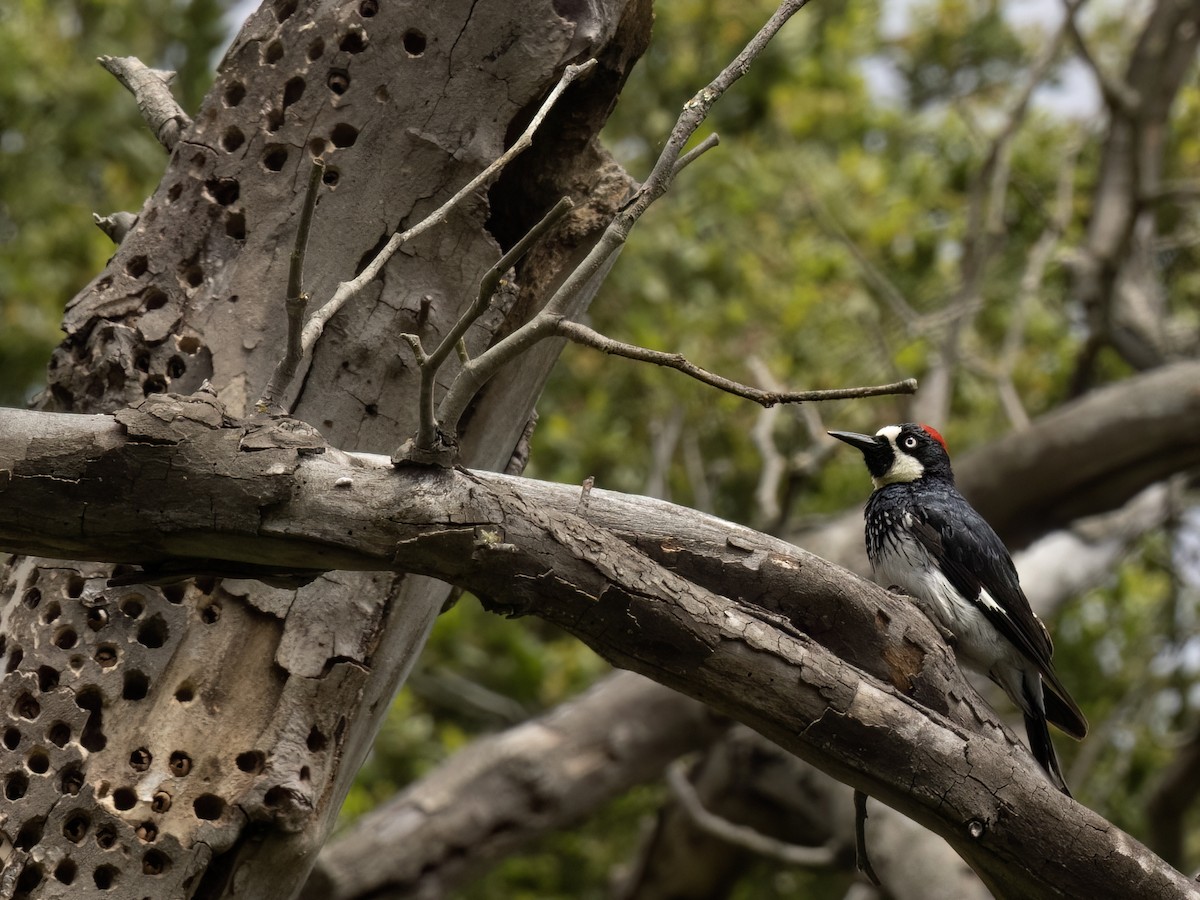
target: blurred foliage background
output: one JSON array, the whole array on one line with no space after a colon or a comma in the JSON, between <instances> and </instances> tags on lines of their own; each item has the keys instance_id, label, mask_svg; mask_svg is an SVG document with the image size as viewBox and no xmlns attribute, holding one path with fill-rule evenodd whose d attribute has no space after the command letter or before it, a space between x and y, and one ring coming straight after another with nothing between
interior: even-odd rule
<instances>
[{"instance_id":1,"label":"blurred foliage background","mask_svg":"<svg viewBox=\"0 0 1200 900\"><path fill-rule=\"evenodd\" d=\"M1031 4L957 0L915 0L887 10L881 0L821 0L800 13L717 108L708 125L723 143L690 168L640 223L592 310L590 324L611 337L684 354L701 365L750 384L823 389L926 375L950 320L962 323L961 354L940 428L957 451L1002 434L1066 400L1084 337L1080 312L1066 302L1065 249L1080 240L1089 210L1106 121L1091 80L1066 50L1055 58L1013 137L996 244L985 262L975 304L962 304L972 202L994 136L1046 43L1057 16L1029 14ZM229 29L226 0L12 0L0 6L0 404L19 405L36 392L65 301L103 266L112 245L91 223L91 213L138 209L162 172L163 156L122 88L92 61L97 54L136 55L152 65L180 70L175 93L194 112ZM668 372L568 346L541 404L530 475L571 483L593 474L601 487L660 496L781 534L862 502L868 486L855 453L830 454L825 427L867 431L910 416L904 397L835 403L771 413ZM1195 533L1175 523L1146 537L1110 581L1059 608L1052 622L1061 674L1098 728L1083 749L1060 741L1078 798L1137 836L1146 835L1145 800L1182 737L1197 728L1197 605ZM349 821L481 734L503 728L572 696L606 670L591 652L541 623L490 617L468 598L444 616L344 808ZM775 8L763 0L673 0L658 4L654 44L631 78L606 133L608 144L636 178L645 176L682 103L729 60ZM549 838L530 854L510 859L465 896L600 897L614 868L629 859L642 821L662 798L653 785L620 799L577 831ZM1178 326L1197 327L1195 208L1182 203L1162 207L1163 231L1173 234L1154 261ZM1175 104L1168 177L1189 178L1200 163L1200 94L1193 74ZM1099 4L1083 21L1096 58L1118 70L1134 38L1127 6ZM744 883L741 897L825 896L818 881L786 873ZM1054 244L1040 279L1022 288L1035 246L1049 231ZM767 458L783 461L785 475L765 494L759 478ZM1102 379L1120 379L1133 371L1115 354L1100 359ZM1190 829L1191 862L1200 860L1200 829Z\"/></svg>"}]
</instances>

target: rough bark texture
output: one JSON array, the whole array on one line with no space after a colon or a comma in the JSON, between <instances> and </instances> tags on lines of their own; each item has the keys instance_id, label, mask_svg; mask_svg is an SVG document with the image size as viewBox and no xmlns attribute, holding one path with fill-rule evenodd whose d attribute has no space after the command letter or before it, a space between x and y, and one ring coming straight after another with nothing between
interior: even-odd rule
<instances>
[{"instance_id":1,"label":"rough bark texture","mask_svg":"<svg viewBox=\"0 0 1200 900\"><path fill-rule=\"evenodd\" d=\"M283 568L319 559L325 565L408 570L453 580L511 613L536 614L571 631L612 662L645 674L742 721L782 747L903 812L946 838L999 897L1189 897L1194 892L1187 880L1111 824L1052 789L1037 766L967 683L931 624L910 603L797 548L755 532L657 501L593 491L584 509L572 488L477 472L410 467L395 470L382 458L295 447L291 429L268 441L255 425L213 422L210 399L154 397L115 421L102 417L59 417L33 413L5 414L27 434L42 431L41 459L29 458L29 441L0 440L0 467L9 471L3 499L27 509L68 490L104 521L86 540L98 552L131 553L146 562L189 546L225 559ZM78 517L48 517L20 538L10 516L0 526L7 549L18 539L56 553L61 540L77 541ZM135 516L119 514L128 501L104 498L102 488L124 478L134 498L141 478L166 479L154 508ZM203 513L218 496L225 501L218 521ZM55 470L53 458L73 457L74 469ZM266 480L266 496L238 486ZM144 546L154 533L167 536L157 547ZM787 619L761 609L772 604L787 612ZM652 548L674 571L649 556ZM183 499L175 483L193 492Z\"/></svg>"},{"instance_id":2,"label":"rough bark texture","mask_svg":"<svg viewBox=\"0 0 1200 900\"><path fill-rule=\"evenodd\" d=\"M192 391L207 378L234 411L249 410L283 349L285 274L311 158L328 165L306 261L306 287L316 304L358 269L393 228L416 221L489 163L570 61L598 55L600 69L564 97L554 127L540 134L540 154L560 160L552 171L518 164L505 174L496 196L520 195L535 181L540 189L524 210L478 198L459 208L448 223L393 257L380 280L333 319L292 399L295 410L343 447L388 452L416 428L416 368L395 337L408 330L431 342L454 322L501 247L561 194L570 193L580 209L518 275L507 297L518 310L536 309L551 273L589 243L628 191L628 182L591 142L649 33L649 3L459 0L438 4L272 0L251 17L228 53L192 127L182 134L160 185L103 273L70 303L64 323L68 338L54 355L44 408L78 412L109 411L165 390ZM401 679L419 650L446 588L429 578L339 572L296 591L204 577L186 586L106 590L99 566L15 560L4 571L5 696L12 783L0 828L14 844L0 888L48 897L286 896L298 887ZM467 434L466 460L482 468L504 468L540 389L541 369L517 377L501 408L485 400ZM502 306L466 336L474 352L487 345L514 312ZM227 515L223 500L207 510L212 522Z\"/></svg>"}]
</instances>

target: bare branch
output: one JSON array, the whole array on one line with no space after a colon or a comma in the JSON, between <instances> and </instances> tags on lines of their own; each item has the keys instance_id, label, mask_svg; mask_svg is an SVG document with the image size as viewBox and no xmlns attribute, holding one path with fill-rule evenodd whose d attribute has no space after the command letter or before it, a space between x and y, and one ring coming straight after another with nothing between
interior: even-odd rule
<instances>
[{"instance_id":1,"label":"bare branch","mask_svg":"<svg viewBox=\"0 0 1200 900\"><path fill-rule=\"evenodd\" d=\"M1086 39L1079 30L1076 16L1086 0L1063 0L1064 12L1064 25L1081 59L1092 73L1106 102L1126 117L1135 117L1141 102L1141 97L1138 91L1124 80L1105 71L1092 53Z\"/></svg>"},{"instance_id":2,"label":"bare branch","mask_svg":"<svg viewBox=\"0 0 1200 900\"><path fill-rule=\"evenodd\" d=\"M288 324L286 350L257 403L257 408L261 411L272 409L282 412L279 403L280 398L292 381L303 355L301 336L309 297L303 288L304 265L311 226L325 164L320 159L313 159L294 244L290 257L286 304Z\"/></svg>"},{"instance_id":3,"label":"bare branch","mask_svg":"<svg viewBox=\"0 0 1200 900\"><path fill-rule=\"evenodd\" d=\"M301 347L305 353L310 352L330 319L350 300L359 294L378 274L399 248L447 219L450 213L477 190L491 182L517 156L531 146L534 134L568 86L595 66L597 62L593 59L579 65L568 65L559 81L514 144L438 208L418 223L405 231L394 234L366 267L353 279L339 283L332 297L321 307L313 313L303 330Z\"/></svg>"},{"instance_id":4,"label":"bare branch","mask_svg":"<svg viewBox=\"0 0 1200 900\"><path fill-rule=\"evenodd\" d=\"M169 151L173 150L182 132L192 125L192 120L183 111L171 93L169 86L176 73L172 71L151 69L135 57L100 56L97 61L121 82L133 95L143 118L158 141Z\"/></svg>"},{"instance_id":5,"label":"bare branch","mask_svg":"<svg viewBox=\"0 0 1200 900\"><path fill-rule=\"evenodd\" d=\"M706 118L712 106L728 88L748 71L750 65L788 19L806 5L807 0L784 0L771 17L731 63L686 103L649 176L627 204L614 218L600 239L576 269L570 273L537 316L463 367L439 407L438 416L442 428L453 441L462 415L480 388L505 365L554 332L553 317L565 315L579 292L623 244L634 225L649 206L668 190L678 170L682 149ZM710 141L705 140L687 159L688 163L706 149Z\"/></svg>"},{"instance_id":6,"label":"bare branch","mask_svg":"<svg viewBox=\"0 0 1200 900\"><path fill-rule=\"evenodd\" d=\"M899 394L913 394L917 388L917 382L912 378L889 384L872 386L808 391L766 391L738 383L696 366L680 354L658 351L614 340L578 323L556 317L553 321L553 334L567 338L576 343L610 354L674 369L719 390L753 401L767 408L784 403L850 399Z\"/></svg>"},{"instance_id":7,"label":"bare branch","mask_svg":"<svg viewBox=\"0 0 1200 900\"><path fill-rule=\"evenodd\" d=\"M104 232L114 243L119 245L127 234L136 224L138 220L138 215L127 211L121 211L105 216L101 216L93 212L93 223Z\"/></svg>"},{"instance_id":8,"label":"bare branch","mask_svg":"<svg viewBox=\"0 0 1200 900\"><path fill-rule=\"evenodd\" d=\"M672 177L676 176L688 166L706 152L719 144L719 137L716 133L712 133L691 150L679 157L674 166L672 172Z\"/></svg>"},{"instance_id":9,"label":"bare branch","mask_svg":"<svg viewBox=\"0 0 1200 900\"><path fill-rule=\"evenodd\" d=\"M828 846L809 847L783 842L745 825L739 824L710 812L704 805L681 764L677 762L666 768L666 782L673 796L690 817L702 830L727 842L788 865L809 868L828 868L836 862L836 848Z\"/></svg>"}]
</instances>

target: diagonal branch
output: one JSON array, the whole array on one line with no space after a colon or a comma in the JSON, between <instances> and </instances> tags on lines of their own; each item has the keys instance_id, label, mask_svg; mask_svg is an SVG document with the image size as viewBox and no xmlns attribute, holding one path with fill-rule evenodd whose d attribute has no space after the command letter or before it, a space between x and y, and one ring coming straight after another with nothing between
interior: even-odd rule
<instances>
[{"instance_id":1,"label":"diagonal branch","mask_svg":"<svg viewBox=\"0 0 1200 900\"><path fill-rule=\"evenodd\" d=\"M581 324L555 316L552 320L555 334L582 345L613 355L674 369L716 389L750 400L768 408L776 405L814 401L852 399L899 394L913 394L917 388L917 380L911 378L898 382L882 385L810 391L767 391L745 385L712 373L692 363L681 354L657 351L611 339Z\"/></svg>"},{"instance_id":2,"label":"diagonal branch","mask_svg":"<svg viewBox=\"0 0 1200 900\"><path fill-rule=\"evenodd\" d=\"M172 71L151 69L135 57L100 56L97 61L113 75L133 94L142 117L159 142L169 151L173 150L182 132L191 126L192 122L172 95L169 87L176 73Z\"/></svg>"}]
</instances>

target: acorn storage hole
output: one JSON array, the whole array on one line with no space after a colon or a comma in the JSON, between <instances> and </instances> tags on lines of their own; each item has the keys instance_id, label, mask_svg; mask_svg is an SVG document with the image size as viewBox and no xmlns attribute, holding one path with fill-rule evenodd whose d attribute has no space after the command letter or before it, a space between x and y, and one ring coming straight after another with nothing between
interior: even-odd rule
<instances>
[{"instance_id":1,"label":"acorn storage hole","mask_svg":"<svg viewBox=\"0 0 1200 900\"><path fill-rule=\"evenodd\" d=\"M93 874L93 880L97 888L101 890L111 890L115 885L117 881L119 873L117 868L108 864L97 867Z\"/></svg>"},{"instance_id":2,"label":"acorn storage hole","mask_svg":"<svg viewBox=\"0 0 1200 900\"><path fill-rule=\"evenodd\" d=\"M197 818L208 821L219 819L224 811L226 805L224 800L215 794L202 794L193 801L193 809Z\"/></svg>"},{"instance_id":3,"label":"acorn storage hole","mask_svg":"<svg viewBox=\"0 0 1200 900\"><path fill-rule=\"evenodd\" d=\"M156 849L151 849L144 854L142 863L142 870L144 874L151 875L160 875L167 869L170 863L169 857L164 853Z\"/></svg>"},{"instance_id":4,"label":"acorn storage hole","mask_svg":"<svg viewBox=\"0 0 1200 900\"><path fill-rule=\"evenodd\" d=\"M140 671L132 670L124 673L123 681L122 696L124 700L136 701L144 699L148 694L150 682L149 677Z\"/></svg>"},{"instance_id":5,"label":"acorn storage hole","mask_svg":"<svg viewBox=\"0 0 1200 900\"><path fill-rule=\"evenodd\" d=\"M253 750L240 753L236 758L236 763L237 767L240 771L252 774L256 774L262 771L265 766L265 754L261 751Z\"/></svg>"},{"instance_id":6,"label":"acorn storage hole","mask_svg":"<svg viewBox=\"0 0 1200 900\"><path fill-rule=\"evenodd\" d=\"M69 885L73 883L77 874L77 866L71 859L64 859L59 862L54 871L54 878L62 884Z\"/></svg>"},{"instance_id":7,"label":"acorn storage hole","mask_svg":"<svg viewBox=\"0 0 1200 900\"><path fill-rule=\"evenodd\" d=\"M427 43L425 35L420 31L416 29L409 29L403 36L402 40L403 46L407 54L411 57L419 57L424 53Z\"/></svg>"},{"instance_id":8,"label":"acorn storage hole","mask_svg":"<svg viewBox=\"0 0 1200 900\"><path fill-rule=\"evenodd\" d=\"M241 129L236 126L231 126L226 129L221 138L221 146L227 152L231 152L235 151L245 143L245 136Z\"/></svg>"},{"instance_id":9,"label":"acorn storage hole","mask_svg":"<svg viewBox=\"0 0 1200 900\"><path fill-rule=\"evenodd\" d=\"M136 636L137 642L148 648L153 649L163 647L169 635L168 627L161 615L157 615L142 623L139 627Z\"/></svg>"},{"instance_id":10,"label":"acorn storage hole","mask_svg":"<svg viewBox=\"0 0 1200 900\"><path fill-rule=\"evenodd\" d=\"M126 811L133 808L136 805L137 799L135 791L131 788L127 787L122 787L113 792L113 803L115 808L120 811Z\"/></svg>"},{"instance_id":11,"label":"acorn storage hole","mask_svg":"<svg viewBox=\"0 0 1200 900\"><path fill-rule=\"evenodd\" d=\"M91 825L90 816L82 810L78 810L69 815L63 826L63 835L69 841L77 844L86 836Z\"/></svg>"}]
</instances>

